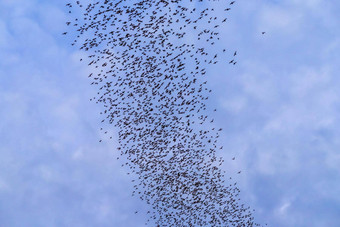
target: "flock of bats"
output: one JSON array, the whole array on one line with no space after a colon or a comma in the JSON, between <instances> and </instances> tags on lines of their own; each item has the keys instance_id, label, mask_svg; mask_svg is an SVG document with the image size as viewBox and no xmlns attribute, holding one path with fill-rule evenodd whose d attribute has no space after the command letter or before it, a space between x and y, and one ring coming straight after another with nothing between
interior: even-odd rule
<instances>
[{"instance_id":1,"label":"flock of bats","mask_svg":"<svg viewBox=\"0 0 340 227\"><path fill-rule=\"evenodd\" d=\"M92 85L98 87L97 95L90 99L103 105L103 123L109 127L113 125L118 132L120 157L130 173L137 175L134 181L134 194L150 205L149 218L146 224L153 224L157 226L261 226L254 221L253 212L240 201L238 184L225 182L225 173L220 166L224 161L215 154L221 148L217 144L221 129L214 127L213 120L208 116L209 110L206 104L210 92L205 79L207 66L217 64L226 53L226 49L218 50L216 43L221 42L219 32L220 28L227 20L228 12L236 1L170 0L102 0L97 2L91 1L83 4L79 1L67 4L69 14L81 11L80 17L66 23L74 31L62 33L76 37L72 44L88 53L88 64L92 70L89 76L92 80ZM233 59L224 62L235 65L237 60ZM102 126L103 134L109 133ZM234 58L238 53L233 51ZM220 19L221 11L224 17Z\"/></svg>"}]
</instances>

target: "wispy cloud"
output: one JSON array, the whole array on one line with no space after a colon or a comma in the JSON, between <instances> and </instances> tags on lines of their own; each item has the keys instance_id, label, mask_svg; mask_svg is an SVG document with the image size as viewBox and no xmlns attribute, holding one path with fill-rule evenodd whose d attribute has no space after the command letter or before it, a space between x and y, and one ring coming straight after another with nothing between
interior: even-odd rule
<instances>
[{"instance_id":1,"label":"wispy cloud","mask_svg":"<svg viewBox=\"0 0 340 227\"><path fill-rule=\"evenodd\" d=\"M338 77L340 48L338 12L340 5L337 1L303 0L284 1L240 1L230 14L224 40L229 52L238 51L238 64L234 67L221 64L208 79L217 98L210 102L219 106L216 121L224 130L222 141L225 148L226 169L240 184L245 201L251 201L259 220L272 226L339 226L340 201L338 195L340 191L339 147L340 143L339 95L340 81ZM86 79L88 68L77 61L82 54L68 46L69 42L61 34L67 14L63 11L62 4L56 1L16 1L2 0L0 4L0 133L0 226L144 226L144 214L133 215L135 208L144 209L145 205L136 198L130 196L132 188L124 171L115 160L115 143L105 139L103 144L97 142L103 136L98 129L100 108L87 100L96 93ZM233 173L242 168L242 174Z\"/></svg>"}]
</instances>

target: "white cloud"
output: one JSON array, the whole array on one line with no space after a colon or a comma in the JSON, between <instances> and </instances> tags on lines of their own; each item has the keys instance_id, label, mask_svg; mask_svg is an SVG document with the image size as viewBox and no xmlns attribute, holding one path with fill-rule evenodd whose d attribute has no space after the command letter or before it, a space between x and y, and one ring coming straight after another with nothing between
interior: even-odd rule
<instances>
[{"instance_id":1,"label":"white cloud","mask_svg":"<svg viewBox=\"0 0 340 227\"><path fill-rule=\"evenodd\" d=\"M244 97L236 97L226 100L225 99L220 101L223 108L225 108L225 110L234 114L236 114L240 112L246 106L247 102L246 98Z\"/></svg>"},{"instance_id":2,"label":"white cloud","mask_svg":"<svg viewBox=\"0 0 340 227\"><path fill-rule=\"evenodd\" d=\"M246 197L253 202L261 221L271 226L338 226L340 222L336 214L339 204L337 194L340 190L340 186L337 180L340 174L338 165L339 161L340 127L339 115L340 97L339 93L340 87L338 59L339 47L336 13L340 6L338 2L312 1L254 1L254 3L240 3L241 10L233 20L233 33L244 26L246 20L251 26L241 29L242 37L238 34L230 38L233 46L241 47L238 56L239 65L228 70L230 75L223 78L225 88L219 95L224 112L221 116L226 124L220 125L225 129L223 139L226 149L225 157L235 155L239 162L236 168L242 168L241 186ZM265 35L258 35L262 31L266 31ZM224 43L230 42L228 37ZM328 214L321 212L326 209ZM216 87L223 86L216 83Z\"/></svg>"},{"instance_id":3,"label":"white cloud","mask_svg":"<svg viewBox=\"0 0 340 227\"><path fill-rule=\"evenodd\" d=\"M283 203L283 204L278 210L279 215L281 216L285 216L287 212L287 210L291 205L291 203L290 202L287 202Z\"/></svg>"},{"instance_id":4,"label":"white cloud","mask_svg":"<svg viewBox=\"0 0 340 227\"><path fill-rule=\"evenodd\" d=\"M273 5L271 6L267 6L263 7L262 11L260 14L260 20L258 25L259 27L258 31L265 31L268 33L277 33L287 35L295 35L301 30L301 26L303 17L301 11L294 10L294 8L284 8L281 6L277 6Z\"/></svg>"},{"instance_id":5,"label":"white cloud","mask_svg":"<svg viewBox=\"0 0 340 227\"><path fill-rule=\"evenodd\" d=\"M310 226L318 220L322 224L331 218L337 227L337 215L319 213L319 206L337 212L339 185L339 147L340 143L339 100L340 81L338 77L339 33L336 29L338 2L292 0L286 1L251 3L241 2L233 9L232 28L240 32L225 37L223 41L230 52L239 47L243 49L238 54L238 65L227 68L224 64L217 71L229 74L214 83L222 108L218 108L221 125L225 130L221 137L228 156L236 156L236 161L229 161L226 171L243 169L240 179L244 187L243 195L250 197L259 212L259 219L273 226L299 226L301 218L305 218L305 226ZM64 37L58 35L64 28L64 14L62 9L56 8L47 2L37 5L37 1L22 1L3 0L0 4L0 58L0 117L1 153L0 166L0 204L6 204L1 224L14 227L16 220L26 221L33 226L42 223L50 227L57 218L61 224L84 226L113 226L135 226L142 222L144 217L134 218L133 209L137 206L143 207L138 199L130 197L130 184L118 162L114 162L114 144L105 140L98 144L100 134L97 129L99 108L87 102L94 92L85 79L88 69L79 62L79 58L85 58L83 53L68 48ZM256 43L249 34L249 29L268 32L265 36L259 36ZM336 205L329 205L325 199L335 201Z\"/></svg>"}]
</instances>

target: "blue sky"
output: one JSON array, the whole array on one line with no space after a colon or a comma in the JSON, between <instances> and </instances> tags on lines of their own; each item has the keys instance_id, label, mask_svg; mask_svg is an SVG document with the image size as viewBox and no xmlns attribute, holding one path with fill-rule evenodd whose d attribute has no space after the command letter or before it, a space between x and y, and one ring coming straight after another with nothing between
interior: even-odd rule
<instances>
[{"instance_id":1,"label":"blue sky","mask_svg":"<svg viewBox=\"0 0 340 227\"><path fill-rule=\"evenodd\" d=\"M234 7L229 13L227 25L223 29L221 38L230 55L237 49L237 65L222 64L209 68L206 79L213 92L208 103L218 109L215 119L216 124L224 129L220 142L225 148L220 154L225 158L224 170L239 183L244 202L256 210L255 217L261 223L279 227L294 226L300 227L320 226L335 227L340 226L340 130L340 39L339 1L302 0L272 1L245 0L236 2ZM131 195L133 188L129 177L116 159L117 140L105 140L100 144L100 107L88 100L96 93L87 77L90 69L78 61L85 54L70 46L70 40L60 34L66 29L65 22L68 18L65 7L66 1L48 0L0 0L0 214L0 226L144 226L146 205ZM235 173L242 169L242 174ZM135 209L140 211L136 216ZM231 160L236 155L236 161Z\"/></svg>"}]
</instances>

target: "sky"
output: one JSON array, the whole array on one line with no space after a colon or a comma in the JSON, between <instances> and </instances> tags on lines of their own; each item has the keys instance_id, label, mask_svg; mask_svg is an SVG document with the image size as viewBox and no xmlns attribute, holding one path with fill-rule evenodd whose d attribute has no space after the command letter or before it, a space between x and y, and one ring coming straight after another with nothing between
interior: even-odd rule
<instances>
[{"instance_id":1,"label":"sky","mask_svg":"<svg viewBox=\"0 0 340 227\"><path fill-rule=\"evenodd\" d=\"M224 170L238 182L242 200L255 209L254 216L258 222L278 227L340 227L340 79L338 75L340 68L340 2L328 0L238 0L229 13L228 22L221 32L221 39L231 57L233 52L237 50L237 65L221 64L208 68L207 76L208 84L213 91L208 104L217 108L215 124L223 128L220 140L225 149L218 154L225 158ZM87 55L70 45L71 39L61 35L66 29L65 23L69 18L64 0L0 0L0 219L0 227L24 226L103 226L132 227L145 226L147 205L131 195L133 188L130 177L116 159L117 138L101 142L99 106L88 100L97 93L87 77L90 69L78 59Z\"/></svg>"}]
</instances>

